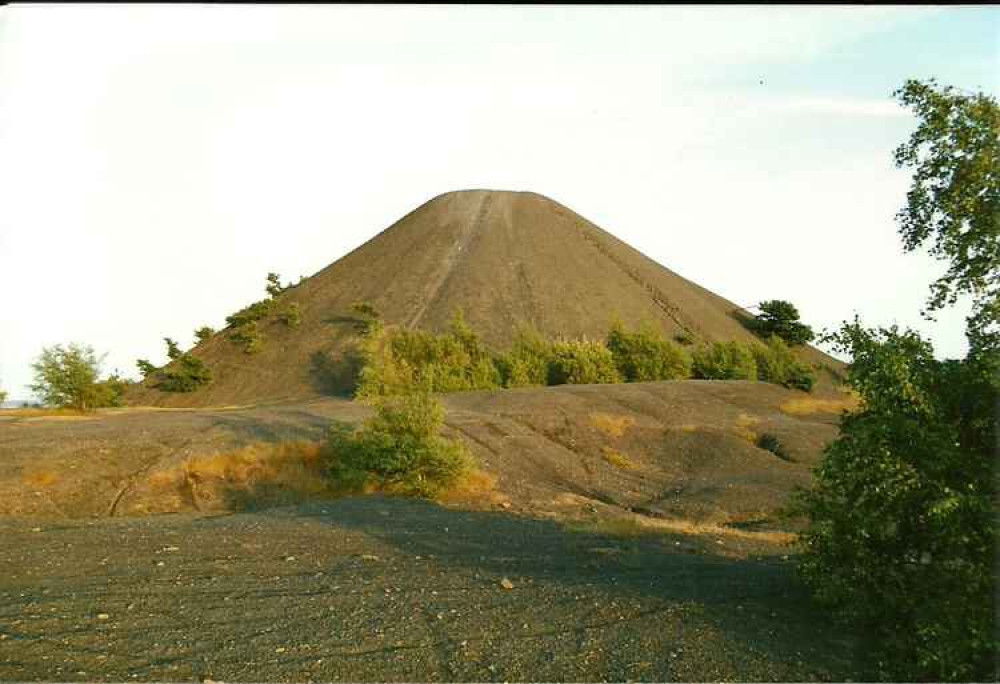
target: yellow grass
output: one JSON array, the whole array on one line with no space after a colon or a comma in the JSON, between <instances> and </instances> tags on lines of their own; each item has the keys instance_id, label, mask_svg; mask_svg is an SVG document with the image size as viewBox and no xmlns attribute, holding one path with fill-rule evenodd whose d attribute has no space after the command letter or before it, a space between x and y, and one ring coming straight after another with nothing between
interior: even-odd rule
<instances>
[{"instance_id":1,"label":"yellow grass","mask_svg":"<svg viewBox=\"0 0 1000 684\"><path fill-rule=\"evenodd\" d=\"M590 425L607 436L616 437L620 437L624 435L627 430L635 424L635 420L629 416L617 415L600 412L590 414Z\"/></svg>"},{"instance_id":2,"label":"yellow grass","mask_svg":"<svg viewBox=\"0 0 1000 684\"><path fill-rule=\"evenodd\" d=\"M773 531L755 531L732 528L713 523L705 523L682 519L664 519L630 516L599 520L594 522L570 524L566 527L571 531L612 536L631 537L671 533L698 536L724 537L749 539L782 544L793 541L797 536L789 532Z\"/></svg>"},{"instance_id":3,"label":"yellow grass","mask_svg":"<svg viewBox=\"0 0 1000 684\"><path fill-rule=\"evenodd\" d=\"M633 470L637 467L628 457L616 450L610 447L603 447L602 451L602 455L605 461L618 468L625 470Z\"/></svg>"},{"instance_id":4,"label":"yellow grass","mask_svg":"<svg viewBox=\"0 0 1000 684\"><path fill-rule=\"evenodd\" d=\"M750 428L760 421L759 419L744 413L740 413L737 419L735 429L737 435L752 443L756 443L758 436L756 432Z\"/></svg>"},{"instance_id":5,"label":"yellow grass","mask_svg":"<svg viewBox=\"0 0 1000 684\"><path fill-rule=\"evenodd\" d=\"M281 499L305 500L325 497L334 494L320 457L320 444L306 441L277 443L253 443L240 448L193 456L174 468L153 473L148 478L149 485L168 494L194 499L196 506L229 509Z\"/></svg>"},{"instance_id":6,"label":"yellow grass","mask_svg":"<svg viewBox=\"0 0 1000 684\"><path fill-rule=\"evenodd\" d=\"M795 398L784 402L779 407L782 412L792 415L810 415L820 413L829 413L838 414L845 410L854 410L861 404L858 396L853 393L842 398L830 399L808 398Z\"/></svg>"},{"instance_id":7,"label":"yellow grass","mask_svg":"<svg viewBox=\"0 0 1000 684\"><path fill-rule=\"evenodd\" d=\"M59 479L57 474L52 471L37 470L25 473L23 477L23 482L27 485L34 488L43 488L51 486Z\"/></svg>"},{"instance_id":8,"label":"yellow grass","mask_svg":"<svg viewBox=\"0 0 1000 684\"><path fill-rule=\"evenodd\" d=\"M486 503L499 503L507 499L495 491L495 487L497 479L494 475L478 469L473 469L460 478L454 486L437 497L442 503L459 503L473 500Z\"/></svg>"}]
</instances>

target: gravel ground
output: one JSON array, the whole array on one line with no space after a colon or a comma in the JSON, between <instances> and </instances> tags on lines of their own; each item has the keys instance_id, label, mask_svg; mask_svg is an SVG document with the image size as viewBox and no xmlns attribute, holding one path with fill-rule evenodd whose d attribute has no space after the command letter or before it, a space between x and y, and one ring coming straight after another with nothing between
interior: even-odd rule
<instances>
[{"instance_id":1,"label":"gravel ground","mask_svg":"<svg viewBox=\"0 0 1000 684\"><path fill-rule=\"evenodd\" d=\"M256 512L209 517L181 514L146 517L64 520L0 517L0 680L119 681L334 681L601 681L787 681L846 680L852 677L852 639L833 630L793 579L786 548L731 548L738 540L662 534L623 538L569 531L556 522L497 512L460 510L418 501L369 496Z\"/></svg>"}]
</instances>

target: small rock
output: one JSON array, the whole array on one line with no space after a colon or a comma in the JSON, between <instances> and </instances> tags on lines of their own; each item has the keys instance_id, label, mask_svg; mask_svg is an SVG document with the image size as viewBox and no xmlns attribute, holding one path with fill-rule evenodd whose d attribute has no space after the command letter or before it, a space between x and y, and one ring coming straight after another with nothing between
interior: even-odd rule
<instances>
[{"instance_id":1,"label":"small rock","mask_svg":"<svg viewBox=\"0 0 1000 684\"><path fill-rule=\"evenodd\" d=\"M505 501L500 504L500 508L508 509L511 507L511 503L507 501Z\"/></svg>"},{"instance_id":2,"label":"small rock","mask_svg":"<svg viewBox=\"0 0 1000 684\"><path fill-rule=\"evenodd\" d=\"M286 651L286 648L284 647L279 647L275 649L276 654L277 653L282 653Z\"/></svg>"},{"instance_id":3,"label":"small rock","mask_svg":"<svg viewBox=\"0 0 1000 684\"><path fill-rule=\"evenodd\" d=\"M180 550L179 547L175 546L167 546L162 549L162 551L167 552L175 552Z\"/></svg>"},{"instance_id":4,"label":"small rock","mask_svg":"<svg viewBox=\"0 0 1000 684\"><path fill-rule=\"evenodd\" d=\"M503 589L510 590L514 588L514 584L507 578L505 577L500 580L499 584Z\"/></svg>"},{"instance_id":5,"label":"small rock","mask_svg":"<svg viewBox=\"0 0 1000 684\"><path fill-rule=\"evenodd\" d=\"M377 555L367 554L363 554L359 557L363 560L370 561L376 561L380 560L378 556Z\"/></svg>"},{"instance_id":6,"label":"small rock","mask_svg":"<svg viewBox=\"0 0 1000 684\"><path fill-rule=\"evenodd\" d=\"M31 532L41 532L43 528L39 527L35 527L30 529Z\"/></svg>"},{"instance_id":7,"label":"small rock","mask_svg":"<svg viewBox=\"0 0 1000 684\"><path fill-rule=\"evenodd\" d=\"M98 620L108 620L110 617L110 615L106 613L100 613L96 616Z\"/></svg>"},{"instance_id":8,"label":"small rock","mask_svg":"<svg viewBox=\"0 0 1000 684\"><path fill-rule=\"evenodd\" d=\"M287 556L283 558L286 561L295 561L297 557L293 556Z\"/></svg>"}]
</instances>

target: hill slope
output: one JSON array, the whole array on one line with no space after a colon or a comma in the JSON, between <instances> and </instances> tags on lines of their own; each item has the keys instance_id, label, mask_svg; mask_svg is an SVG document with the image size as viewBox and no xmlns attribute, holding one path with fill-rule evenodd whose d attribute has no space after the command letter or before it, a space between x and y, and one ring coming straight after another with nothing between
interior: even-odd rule
<instances>
[{"instance_id":1,"label":"hill slope","mask_svg":"<svg viewBox=\"0 0 1000 684\"><path fill-rule=\"evenodd\" d=\"M696 340L753 340L736 316L739 307L668 270L559 203L534 193L470 190L443 194L422 205L368 242L278 297L282 307L295 303L302 309L302 325L292 330L272 317L260 327L267 340L262 352L249 356L222 331L193 350L210 365L215 379L211 385L191 394L172 394L140 387L130 397L132 403L171 406L205 406L301 398L331 392L329 375L322 371L322 358L336 358L357 333L349 305L359 300L373 303L387 323L436 330L444 328L454 309L461 309L470 325L492 346L505 346L522 321L549 335L603 337L615 316L631 326L645 320L658 324L667 336L686 333ZM812 348L802 351L808 361L837 364L831 358Z\"/></svg>"}]
</instances>

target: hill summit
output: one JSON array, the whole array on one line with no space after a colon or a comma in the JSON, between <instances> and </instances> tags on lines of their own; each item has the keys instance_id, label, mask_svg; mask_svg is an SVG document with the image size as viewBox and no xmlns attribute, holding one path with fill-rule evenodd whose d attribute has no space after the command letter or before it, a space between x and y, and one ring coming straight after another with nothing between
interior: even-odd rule
<instances>
[{"instance_id":1,"label":"hill summit","mask_svg":"<svg viewBox=\"0 0 1000 684\"><path fill-rule=\"evenodd\" d=\"M546 335L602 339L615 317L632 326L646 320L659 326L667 337L683 335L695 341L754 339L741 323L738 306L677 275L559 203L536 193L483 190L467 190L445 193L425 203L358 248L278 296L282 306L298 304L302 324L292 329L271 318L260 323L267 342L259 353L249 355L222 330L192 350L212 368L213 383L192 393L182 394L139 388L130 399L135 403L177 406L207 406L302 398L330 392L322 367L324 359L335 359L357 335L357 322L350 308L355 301L371 302L388 324L441 331L456 309L461 310L470 326L492 347L506 346L521 323L531 324ZM819 351L809 348L802 351L810 361L833 361Z\"/></svg>"}]
</instances>

